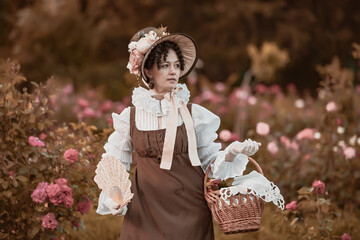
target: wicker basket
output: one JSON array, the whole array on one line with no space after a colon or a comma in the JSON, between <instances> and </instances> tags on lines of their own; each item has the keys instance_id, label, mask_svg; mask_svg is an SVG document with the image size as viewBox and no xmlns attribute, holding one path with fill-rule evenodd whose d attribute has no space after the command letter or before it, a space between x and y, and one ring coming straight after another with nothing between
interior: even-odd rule
<instances>
[{"instance_id":1,"label":"wicker basket","mask_svg":"<svg viewBox=\"0 0 360 240\"><path fill-rule=\"evenodd\" d=\"M238 194L234 196L229 197L230 205L225 202L221 197L220 190L214 191L206 187L207 178L210 168L210 166L205 174L204 183L204 195L210 209L213 217L220 227L225 234L232 234L246 232L255 231L259 230L264 207L264 201L261 199L249 194ZM262 170L255 160L249 157L247 158L254 164L256 168L259 173L263 174Z\"/></svg>"}]
</instances>

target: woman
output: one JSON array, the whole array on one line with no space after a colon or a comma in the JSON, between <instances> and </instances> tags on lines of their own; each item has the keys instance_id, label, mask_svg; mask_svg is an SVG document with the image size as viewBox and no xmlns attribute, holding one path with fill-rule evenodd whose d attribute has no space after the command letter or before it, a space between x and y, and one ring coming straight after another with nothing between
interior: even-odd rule
<instances>
[{"instance_id":1,"label":"woman","mask_svg":"<svg viewBox=\"0 0 360 240\"><path fill-rule=\"evenodd\" d=\"M195 65L198 57L196 44L192 38L183 34L167 34L163 29L147 28L136 33L129 45L130 57L128 67L132 73L142 78L144 83L149 89L138 87L134 89L132 97L133 107L128 107L119 114L112 113L115 131L109 137L108 141L104 146L106 153L116 157L129 169L132 162L136 163L132 189L134 196L130 203L122 208L101 191L97 213L104 214L125 215L120 239L173 239L214 239L211 213L203 196L203 181L206 170L211 167L210 176L216 178L224 178L242 175L247 162L243 158L237 157L239 152L249 156L253 154L259 149L259 144L250 140L243 142L235 142L221 152L221 143L215 143L220 122L218 117L206 109L196 104L188 104L190 94L185 84L178 84L179 79L188 75Z\"/></svg>"}]
</instances>

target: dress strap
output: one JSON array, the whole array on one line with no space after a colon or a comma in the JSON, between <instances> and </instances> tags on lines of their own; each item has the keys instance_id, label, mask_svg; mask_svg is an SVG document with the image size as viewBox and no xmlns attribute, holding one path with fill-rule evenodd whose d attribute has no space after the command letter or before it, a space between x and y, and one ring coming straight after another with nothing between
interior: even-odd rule
<instances>
[{"instance_id":1,"label":"dress strap","mask_svg":"<svg viewBox=\"0 0 360 240\"><path fill-rule=\"evenodd\" d=\"M135 110L136 112L135 106L131 106L133 107L130 107L130 137L132 138L135 126Z\"/></svg>"},{"instance_id":2,"label":"dress strap","mask_svg":"<svg viewBox=\"0 0 360 240\"><path fill-rule=\"evenodd\" d=\"M193 104L189 103L188 102L187 107L189 111L191 116L192 116L192 105Z\"/></svg>"}]
</instances>

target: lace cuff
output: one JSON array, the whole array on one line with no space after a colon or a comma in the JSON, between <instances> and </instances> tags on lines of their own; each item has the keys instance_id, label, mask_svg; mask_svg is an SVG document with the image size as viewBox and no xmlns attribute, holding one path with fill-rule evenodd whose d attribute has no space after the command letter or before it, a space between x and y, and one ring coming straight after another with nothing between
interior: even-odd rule
<instances>
[{"instance_id":1,"label":"lace cuff","mask_svg":"<svg viewBox=\"0 0 360 240\"><path fill-rule=\"evenodd\" d=\"M101 191L98 201L98 206L96 212L97 213L103 215L111 214L111 211L106 207L104 203L106 203L104 202L110 198L104 191Z\"/></svg>"}]
</instances>

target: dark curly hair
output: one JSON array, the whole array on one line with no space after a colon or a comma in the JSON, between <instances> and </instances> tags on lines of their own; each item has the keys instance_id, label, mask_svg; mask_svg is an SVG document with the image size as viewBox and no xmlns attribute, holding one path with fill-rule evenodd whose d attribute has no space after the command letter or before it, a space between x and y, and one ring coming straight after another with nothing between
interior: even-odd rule
<instances>
[{"instance_id":1,"label":"dark curly hair","mask_svg":"<svg viewBox=\"0 0 360 240\"><path fill-rule=\"evenodd\" d=\"M170 49L174 50L178 58L180 63L180 68L182 72L184 70L184 66L185 64L181 49L180 48L175 42L166 40L160 43L152 49L144 65L144 68L149 69L151 69L155 63L157 64L157 68L160 69L161 60L166 61L168 56L169 49ZM145 79L147 83L150 83L150 79L145 75ZM150 84L150 88L154 88L153 84Z\"/></svg>"}]
</instances>

